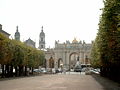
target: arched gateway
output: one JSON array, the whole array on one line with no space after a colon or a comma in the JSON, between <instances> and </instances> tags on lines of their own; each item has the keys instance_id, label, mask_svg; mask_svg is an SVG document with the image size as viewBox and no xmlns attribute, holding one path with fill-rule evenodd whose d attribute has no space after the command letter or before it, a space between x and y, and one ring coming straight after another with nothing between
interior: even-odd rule
<instances>
[{"instance_id":1,"label":"arched gateway","mask_svg":"<svg viewBox=\"0 0 120 90\"><path fill-rule=\"evenodd\" d=\"M53 57L50 57L49 62L49 68L54 68L54 61Z\"/></svg>"},{"instance_id":2,"label":"arched gateway","mask_svg":"<svg viewBox=\"0 0 120 90\"><path fill-rule=\"evenodd\" d=\"M62 64L63 66L63 62L62 58L59 58L58 61L58 68L61 68Z\"/></svg>"},{"instance_id":3,"label":"arched gateway","mask_svg":"<svg viewBox=\"0 0 120 90\"><path fill-rule=\"evenodd\" d=\"M90 53L92 45L93 44L86 44L83 40L83 44L80 40L79 43L75 38L72 42L71 44L69 41L66 41L66 43L63 43L63 44L56 41L55 43L54 54L56 62L59 63L59 59L60 57L63 61L63 67L69 70L75 67L75 65L78 59L79 59L79 63L84 65L85 63L86 65L86 55L89 60L90 56ZM60 67L59 66L59 64L55 65L56 68ZM87 64L90 64L90 62L87 62Z\"/></svg>"},{"instance_id":4,"label":"arched gateway","mask_svg":"<svg viewBox=\"0 0 120 90\"><path fill-rule=\"evenodd\" d=\"M79 58L79 53L77 52L72 52L69 56L69 69L74 69L75 65Z\"/></svg>"},{"instance_id":5,"label":"arched gateway","mask_svg":"<svg viewBox=\"0 0 120 90\"><path fill-rule=\"evenodd\" d=\"M72 69L72 67L73 69L75 65L77 60L79 59L79 63L82 65L85 65L86 63L86 57L87 55L87 60L91 59L90 58L90 53L92 45L93 44L87 44L83 41L84 42L80 41L77 41L78 40L74 39L71 44L69 41L66 41L66 43L59 43L59 41L55 41L55 48L53 49L48 49L46 53L46 57L49 58L51 58L48 56L53 56L54 60L54 68L60 68L60 65L62 65L62 67L67 69L68 70ZM90 64L90 62L87 62L87 64ZM48 64L50 63L46 63ZM48 66L50 65L46 65Z\"/></svg>"}]
</instances>

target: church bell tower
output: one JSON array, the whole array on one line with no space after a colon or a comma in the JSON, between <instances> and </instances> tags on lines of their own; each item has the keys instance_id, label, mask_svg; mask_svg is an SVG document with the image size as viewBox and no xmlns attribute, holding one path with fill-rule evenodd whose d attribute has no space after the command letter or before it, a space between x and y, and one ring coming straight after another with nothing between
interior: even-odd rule
<instances>
[{"instance_id":1,"label":"church bell tower","mask_svg":"<svg viewBox=\"0 0 120 90\"><path fill-rule=\"evenodd\" d=\"M39 36L39 49L45 49L45 33L43 31L43 26L42 26L40 35Z\"/></svg>"},{"instance_id":2,"label":"church bell tower","mask_svg":"<svg viewBox=\"0 0 120 90\"><path fill-rule=\"evenodd\" d=\"M15 36L14 34L15 40L21 41L20 40L20 34L18 30L18 25L16 28Z\"/></svg>"}]
</instances>

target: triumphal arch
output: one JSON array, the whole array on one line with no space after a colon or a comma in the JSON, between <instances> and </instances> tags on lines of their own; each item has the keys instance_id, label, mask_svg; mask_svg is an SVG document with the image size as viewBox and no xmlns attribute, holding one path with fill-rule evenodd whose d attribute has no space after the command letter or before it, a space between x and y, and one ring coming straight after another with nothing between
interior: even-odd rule
<instances>
[{"instance_id":1,"label":"triumphal arch","mask_svg":"<svg viewBox=\"0 0 120 90\"><path fill-rule=\"evenodd\" d=\"M53 64L54 62L54 68L58 68L63 67L67 69L71 69L74 68L75 65L78 60L80 61L78 62L82 65L89 65L90 63L90 55L92 44L93 43L88 44L84 42L86 41L77 41L75 37L74 40L72 42L68 41L67 41L63 43L58 42L60 41L55 41L55 48L51 50L50 48L46 53L47 64L48 65L46 66L51 68L51 63Z\"/></svg>"}]
</instances>

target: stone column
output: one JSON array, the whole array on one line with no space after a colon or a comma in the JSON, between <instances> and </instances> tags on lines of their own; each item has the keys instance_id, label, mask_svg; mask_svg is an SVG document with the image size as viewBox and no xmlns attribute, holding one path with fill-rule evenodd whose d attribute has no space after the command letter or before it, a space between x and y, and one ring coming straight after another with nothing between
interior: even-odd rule
<instances>
[{"instance_id":1,"label":"stone column","mask_svg":"<svg viewBox=\"0 0 120 90\"><path fill-rule=\"evenodd\" d=\"M59 53L55 53L54 60L54 65L55 69L58 69L58 55L57 54Z\"/></svg>"}]
</instances>

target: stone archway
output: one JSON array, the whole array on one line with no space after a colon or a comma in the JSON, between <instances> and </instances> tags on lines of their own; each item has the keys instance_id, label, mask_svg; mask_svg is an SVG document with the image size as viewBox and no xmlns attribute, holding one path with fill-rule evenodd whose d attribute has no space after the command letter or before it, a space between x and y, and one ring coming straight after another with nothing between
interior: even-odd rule
<instances>
[{"instance_id":1,"label":"stone archway","mask_svg":"<svg viewBox=\"0 0 120 90\"><path fill-rule=\"evenodd\" d=\"M58 61L58 67L59 69L62 63L63 65L63 61L62 58L59 58Z\"/></svg>"},{"instance_id":2,"label":"stone archway","mask_svg":"<svg viewBox=\"0 0 120 90\"><path fill-rule=\"evenodd\" d=\"M69 56L69 70L74 68L76 63L79 59L79 53L77 52L72 52Z\"/></svg>"},{"instance_id":3,"label":"stone archway","mask_svg":"<svg viewBox=\"0 0 120 90\"><path fill-rule=\"evenodd\" d=\"M54 68L54 61L53 57L50 57L49 62L49 68Z\"/></svg>"}]
</instances>

